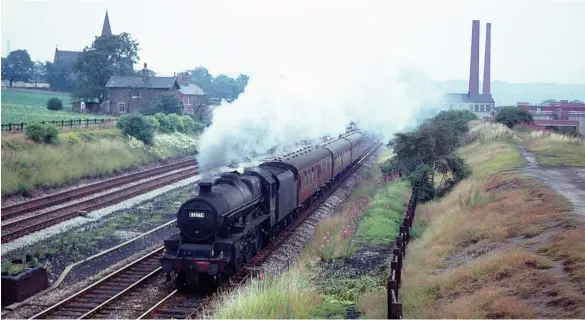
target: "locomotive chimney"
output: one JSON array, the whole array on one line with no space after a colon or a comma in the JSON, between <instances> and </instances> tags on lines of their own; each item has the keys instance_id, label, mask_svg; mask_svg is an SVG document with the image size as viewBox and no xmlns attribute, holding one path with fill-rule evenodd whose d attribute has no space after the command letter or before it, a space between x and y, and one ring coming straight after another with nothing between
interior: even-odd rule
<instances>
[{"instance_id":1,"label":"locomotive chimney","mask_svg":"<svg viewBox=\"0 0 585 320\"><path fill-rule=\"evenodd\" d=\"M200 189L199 192L199 194L204 194L209 193L211 192L212 184L211 182L199 182L199 184L198 184Z\"/></svg>"}]
</instances>

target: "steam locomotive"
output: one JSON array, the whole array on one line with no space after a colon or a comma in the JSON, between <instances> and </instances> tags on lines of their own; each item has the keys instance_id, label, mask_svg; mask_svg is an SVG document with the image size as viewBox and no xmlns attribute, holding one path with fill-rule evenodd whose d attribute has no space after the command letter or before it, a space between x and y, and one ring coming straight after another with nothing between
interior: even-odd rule
<instances>
[{"instance_id":1,"label":"steam locomotive","mask_svg":"<svg viewBox=\"0 0 585 320\"><path fill-rule=\"evenodd\" d=\"M320 146L311 146L246 170L241 174L236 171L223 174L213 182L199 182L199 195L183 203L177 212L177 221L179 232L164 240L164 253L160 261L168 280L173 280L176 287L182 291L192 291L196 289L214 288L238 271L275 237L347 170L358 162L364 156L365 137L360 131L351 131Z\"/></svg>"}]
</instances>

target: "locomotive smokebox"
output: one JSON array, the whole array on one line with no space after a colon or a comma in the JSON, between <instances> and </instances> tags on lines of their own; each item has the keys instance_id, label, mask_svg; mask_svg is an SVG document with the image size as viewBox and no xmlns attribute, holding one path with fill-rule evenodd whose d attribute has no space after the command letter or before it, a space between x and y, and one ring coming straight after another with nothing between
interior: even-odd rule
<instances>
[{"instance_id":1,"label":"locomotive smokebox","mask_svg":"<svg viewBox=\"0 0 585 320\"><path fill-rule=\"evenodd\" d=\"M211 182L199 182L198 187L199 185L199 194L206 194L211 192L212 184Z\"/></svg>"}]
</instances>

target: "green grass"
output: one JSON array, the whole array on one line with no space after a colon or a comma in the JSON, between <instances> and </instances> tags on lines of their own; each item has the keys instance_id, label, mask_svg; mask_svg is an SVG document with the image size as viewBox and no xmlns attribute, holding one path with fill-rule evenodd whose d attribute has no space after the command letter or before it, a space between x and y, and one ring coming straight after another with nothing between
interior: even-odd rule
<instances>
[{"instance_id":1,"label":"green grass","mask_svg":"<svg viewBox=\"0 0 585 320\"><path fill-rule=\"evenodd\" d=\"M94 177L103 177L126 169L158 160L196 154L196 138L178 134L166 135L156 134L154 147L147 148L137 141L130 141L116 129L106 130L85 130L60 134L56 143L50 145L34 143L20 135L2 135L2 157L1 162L2 178L1 182L2 190L2 196L19 192L25 194L34 189L45 187L69 184L83 178Z\"/></svg>"},{"instance_id":2,"label":"green grass","mask_svg":"<svg viewBox=\"0 0 585 320\"><path fill-rule=\"evenodd\" d=\"M370 207L359 224L356 236L356 239L360 241L366 241L373 244L389 244L394 240L398 233L399 226L404 216L405 205L404 200L405 194L409 193L409 184L404 181L396 181L382 186L374 196Z\"/></svg>"},{"instance_id":3,"label":"green grass","mask_svg":"<svg viewBox=\"0 0 585 320\"><path fill-rule=\"evenodd\" d=\"M83 114L71 112L71 104L69 95L65 93L47 91L47 92L24 90L9 89L3 88L1 91L1 108L2 124L15 123L25 123L47 121L56 121L77 119L114 118L113 116L107 115L101 115ZM46 103L49 98L58 98L62 100L64 109L63 111L52 111L47 109Z\"/></svg>"},{"instance_id":4,"label":"green grass","mask_svg":"<svg viewBox=\"0 0 585 320\"><path fill-rule=\"evenodd\" d=\"M288 319L313 318L312 314L320 303L320 298L314 286L303 272L297 269L292 269L277 277L266 278L262 280L254 279L245 285L238 288L233 292L228 295L223 295L216 301L214 319Z\"/></svg>"}]
</instances>

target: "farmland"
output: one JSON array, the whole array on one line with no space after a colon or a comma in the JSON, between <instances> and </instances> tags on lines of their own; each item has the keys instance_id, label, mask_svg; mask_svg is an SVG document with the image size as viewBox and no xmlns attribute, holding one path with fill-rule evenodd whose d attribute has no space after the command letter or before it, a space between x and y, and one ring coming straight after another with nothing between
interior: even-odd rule
<instances>
[{"instance_id":1,"label":"farmland","mask_svg":"<svg viewBox=\"0 0 585 320\"><path fill-rule=\"evenodd\" d=\"M47 92L27 90L9 89L2 88L1 105L2 124L26 122L25 123L45 121L80 119L107 118L112 118L112 116L93 115L74 113L70 111L71 105L68 93L52 92ZM47 100L54 97L61 99L63 103L64 111L52 111L47 109L46 104Z\"/></svg>"}]
</instances>

